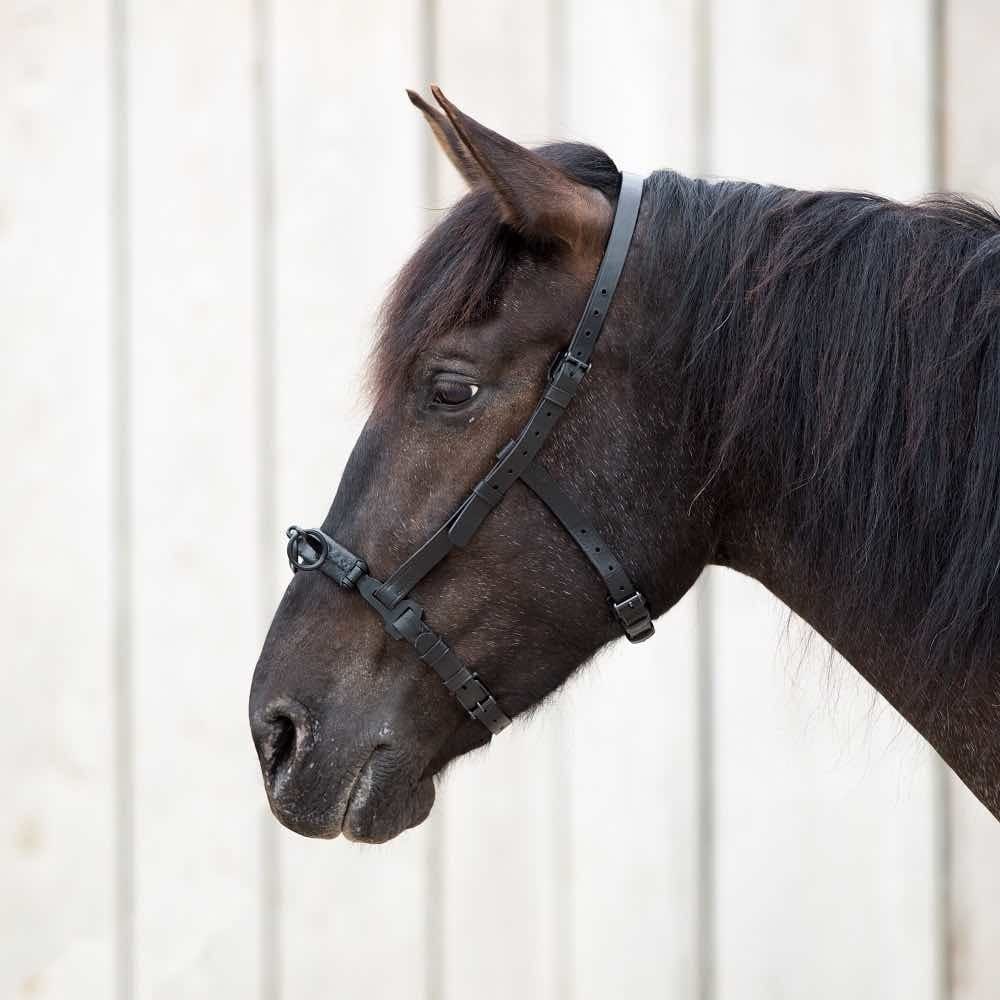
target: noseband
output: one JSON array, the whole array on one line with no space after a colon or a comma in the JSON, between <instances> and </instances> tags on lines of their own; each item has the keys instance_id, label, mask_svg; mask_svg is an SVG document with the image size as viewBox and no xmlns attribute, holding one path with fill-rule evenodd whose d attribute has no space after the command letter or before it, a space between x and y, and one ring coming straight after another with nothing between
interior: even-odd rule
<instances>
[{"instance_id":1,"label":"noseband","mask_svg":"<svg viewBox=\"0 0 1000 1000\"><path fill-rule=\"evenodd\" d=\"M600 575L608 591L610 609L630 642L641 642L655 631L645 598L633 584L620 561L577 506L535 460L550 433L578 391L586 373L623 269L636 224L642 194L643 178L623 172L620 193L609 239L585 309L569 344L552 367L545 393L519 435L502 449L494 466L435 533L383 582L371 576L364 561L321 530L289 527L287 551L292 571L321 571L345 589L356 590L380 617L390 637L409 642L425 664L432 668L473 719L480 721L493 735L503 731L511 721L476 674L469 671L443 638L424 623L425 608L409 594L455 548L464 547L518 479L549 508Z\"/></svg>"}]
</instances>

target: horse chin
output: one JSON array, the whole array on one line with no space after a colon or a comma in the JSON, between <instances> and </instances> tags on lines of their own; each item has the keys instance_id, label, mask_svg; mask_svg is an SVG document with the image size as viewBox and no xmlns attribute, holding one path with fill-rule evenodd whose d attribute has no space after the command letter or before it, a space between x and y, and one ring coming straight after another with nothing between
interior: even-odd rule
<instances>
[{"instance_id":1,"label":"horse chin","mask_svg":"<svg viewBox=\"0 0 1000 1000\"><path fill-rule=\"evenodd\" d=\"M477 723L461 724L419 774L414 771L415 761L413 757L389 747L377 747L360 768L349 787L338 828L347 840L373 844L386 842L424 821L432 809L435 799L435 779L454 759L491 742L489 733Z\"/></svg>"},{"instance_id":2,"label":"horse chin","mask_svg":"<svg viewBox=\"0 0 1000 1000\"><path fill-rule=\"evenodd\" d=\"M425 777L414 786L400 788L398 782L380 780L377 766L370 761L358 776L344 812L341 828L344 837L350 841L373 844L384 843L424 821L432 809L435 798L434 780Z\"/></svg>"}]
</instances>

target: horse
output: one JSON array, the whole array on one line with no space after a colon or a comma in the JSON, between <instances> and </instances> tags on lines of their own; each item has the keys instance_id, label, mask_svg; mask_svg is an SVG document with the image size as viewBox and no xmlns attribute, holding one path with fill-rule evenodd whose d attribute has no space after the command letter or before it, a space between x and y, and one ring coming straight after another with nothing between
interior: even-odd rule
<instances>
[{"instance_id":1,"label":"horse","mask_svg":"<svg viewBox=\"0 0 1000 1000\"><path fill-rule=\"evenodd\" d=\"M660 169L643 180L620 274L586 378L536 456L573 513L560 518L518 476L447 557L423 566L418 604L411 584L393 596L409 603L419 635L376 615L388 573L481 494L519 433L564 376L568 335L600 284L625 194L623 175L607 153L587 144L557 143L530 150L476 122L433 87L437 107L408 92L469 190L427 236L399 274L382 309L368 374L371 409L320 531L293 531L289 550L295 573L277 608L254 672L248 714L271 810L282 824L305 836L383 843L427 818L442 769L545 700L621 629L584 542L566 530L576 511L613 552L652 620L670 611L710 563L750 576L765 586L827 641L917 729L996 818L1000 815L1000 216L986 206L950 194L907 205L868 193L802 190L729 180L709 182ZM437 655L479 693L466 703L427 666Z\"/></svg>"}]
</instances>

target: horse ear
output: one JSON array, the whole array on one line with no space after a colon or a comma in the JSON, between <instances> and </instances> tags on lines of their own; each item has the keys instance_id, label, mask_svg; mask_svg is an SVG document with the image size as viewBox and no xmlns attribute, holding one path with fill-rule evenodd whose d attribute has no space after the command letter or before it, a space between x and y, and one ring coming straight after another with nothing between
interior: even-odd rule
<instances>
[{"instance_id":1,"label":"horse ear","mask_svg":"<svg viewBox=\"0 0 1000 1000\"><path fill-rule=\"evenodd\" d=\"M432 86L432 93L446 116L449 156L453 154L455 141L461 148L461 171L470 184L486 184L492 188L504 220L527 237L545 242L558 241L580 254L600 253L613 215L611 205L600 191L577 182L543 157L492 131L462 112L446 98L438 87ZM428 118L436 133L444 127L440 113L432 112L437 118Z\"/></svg>"},{"instance_id":2,"label":"horse ear","mask_svg":"<svg viewBox=\"0 0 1000 1000\"><path fill-rule=\"evenodd\" d=\"M455 130L446 116L432 107L418 94L412 90L406 89L410 102L421 111L429 125L440 147L471 188L482 182L483 178L476 161L462 142Z\"/></svg>"}]
</instances>

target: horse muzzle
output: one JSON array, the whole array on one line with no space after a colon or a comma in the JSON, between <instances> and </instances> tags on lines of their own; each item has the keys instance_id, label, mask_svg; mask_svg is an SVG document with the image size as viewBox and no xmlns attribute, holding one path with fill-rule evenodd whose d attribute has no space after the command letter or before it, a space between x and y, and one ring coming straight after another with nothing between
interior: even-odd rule
<instances>
[{"instance_id":1,"label":"horse muzzle","mask_svg":"<svg viewBox=\"0 0 1000 1000\"><path fill-rule=\"evenodd\" d=\"M342 833L349 840L380 844L425 820L433 805L435 793L432 779L405 749L392 743L393 730L387 725L362 740L347 740L323 733L322 723L299 702L283 697L251 712L251 726L271 811L284 826L302 836L331 839Z\"/></svg>"}]
</instances>

